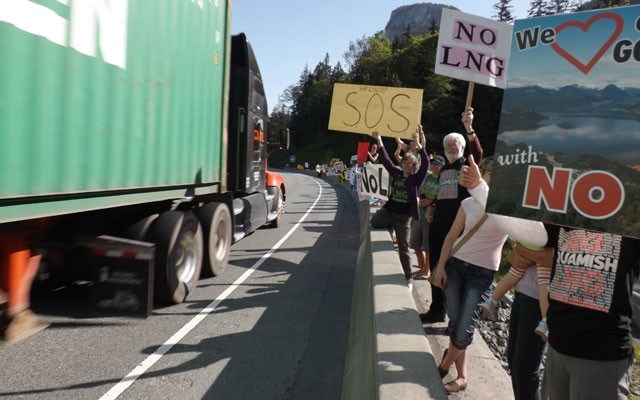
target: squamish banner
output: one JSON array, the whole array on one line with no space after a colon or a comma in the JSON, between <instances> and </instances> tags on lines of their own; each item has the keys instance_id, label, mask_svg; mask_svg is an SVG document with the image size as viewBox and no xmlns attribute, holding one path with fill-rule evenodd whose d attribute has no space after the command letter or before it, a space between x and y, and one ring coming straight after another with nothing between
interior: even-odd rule
<instances>
[{"instance_id":1,"label":"squamish banner","mask_svg":"<svg viewBox=\"0 0 640 400\"><path fill-rule=\"evenodd\" d=\"M509 83L504 93L501 117L487 208L488 212L640 238L640 6L630 6L515 21L507 79Z\"/></svg>"}]
</instances>

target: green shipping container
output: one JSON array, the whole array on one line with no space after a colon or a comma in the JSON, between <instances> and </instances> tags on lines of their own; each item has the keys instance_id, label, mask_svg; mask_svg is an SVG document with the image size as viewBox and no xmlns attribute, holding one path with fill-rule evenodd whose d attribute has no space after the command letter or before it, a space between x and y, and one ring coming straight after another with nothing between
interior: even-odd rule
<instances>
[{"instance_id":1,"label":"green shipping container","mask_svg":"<svg viewBox=\"0 0 640 400\"><path fill-rule=\"evenodd\" d=\"M217 192L224 189L229 30L229 2L225 0L120 0L100 1L70 0L64 1L0 0L0 223Z\"/></svg>"}]
</instances>

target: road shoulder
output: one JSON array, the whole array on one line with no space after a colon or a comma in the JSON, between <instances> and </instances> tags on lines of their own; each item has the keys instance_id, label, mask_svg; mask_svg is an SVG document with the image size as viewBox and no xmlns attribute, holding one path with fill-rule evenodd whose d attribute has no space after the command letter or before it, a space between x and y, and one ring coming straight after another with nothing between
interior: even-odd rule
<instances>
[{"instance_id":1,"label":"road shoulder","mask_svg":"<svg viewBox=\"0 0 640 400\"><path fill-rule=\"evenodd\" d=\"M502 367L478 332L476 331L474 335L473 343L469 346L467 366L468 372L468 386L465 391L450 395L448 399L472 399L476 400L491 399L509 400L514 398L512 390L510 377ZM423 324L424 329L435 359L439 362L442 358L443 351L447 348L449 339L445 332L448 323L435 323ZM419 314L427 311L428 303L430 296L430 286L427 280L414 281L413 297ZM444 384L456 377L455 365L443 380Z\"/></svg>"}]
</instances>

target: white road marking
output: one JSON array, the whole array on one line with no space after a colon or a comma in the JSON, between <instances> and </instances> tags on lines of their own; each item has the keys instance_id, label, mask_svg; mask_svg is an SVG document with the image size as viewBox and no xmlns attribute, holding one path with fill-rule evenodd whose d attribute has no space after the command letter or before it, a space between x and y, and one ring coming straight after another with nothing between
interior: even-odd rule
<instances>
[{"instance_id":1,"label":"white road marking","mask_svg":"<svg viewBox=\"0 0 640 400\"><path fill-rule=\"evenodd\" d=\"M161 358L165 354L176 344L198 325L206 316L212 312L249 277L258 268L298 229L314 208L318 202L322 194L322 188L316 179L311 179L320 187L319 194L309 209L281 240L279 241L251 267L213 301L199 312L194 318L187 323L153 353L150 355L99 399L102 400L112 400L118 397Z\"/></svg>"}]
</instances>

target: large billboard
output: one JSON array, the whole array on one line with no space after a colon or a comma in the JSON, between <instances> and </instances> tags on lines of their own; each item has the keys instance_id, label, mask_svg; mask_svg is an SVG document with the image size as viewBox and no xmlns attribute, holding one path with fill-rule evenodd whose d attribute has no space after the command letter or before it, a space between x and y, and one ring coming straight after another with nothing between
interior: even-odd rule
<instances>
[{"instance_id":1,"label":"large billboard","mask_svg":"<svg viewBox=\"0 0 640 400\"><path fill-rule=\"evenodd\" d=\"M487 208L489 212L602 231L640 238L640 74L640 5L530 19L516 21L514 25L509 68L497 141L493 176Z\"/></svg>"}]
</instances>

